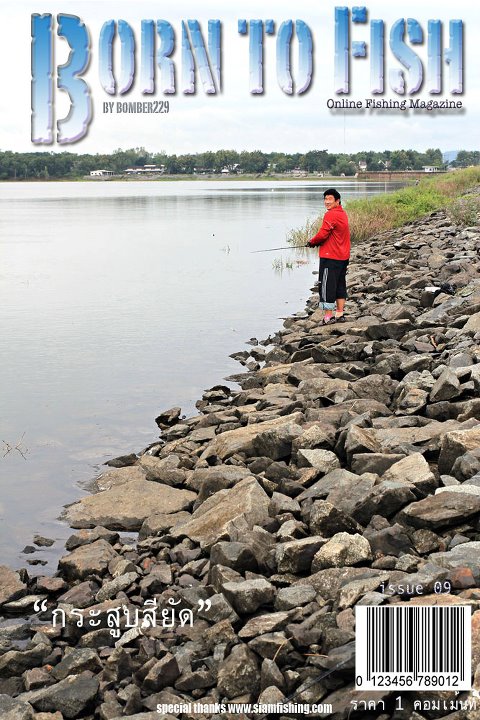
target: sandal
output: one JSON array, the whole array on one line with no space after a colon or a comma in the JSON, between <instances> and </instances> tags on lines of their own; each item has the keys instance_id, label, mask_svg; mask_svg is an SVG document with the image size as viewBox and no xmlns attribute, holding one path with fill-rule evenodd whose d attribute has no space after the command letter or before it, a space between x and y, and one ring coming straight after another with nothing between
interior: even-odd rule
<instances>
[{"instance_id":1,"label":"sandal","mask_svg":"<svg viewBox=\"0 0 480 720\"><path fill-rule=\"evenodd\" d=\"M333 315L327 319L323 318L322 321L322 325L326 325L333 324L336 322L336 319Z\"/></svg>"},{"instance_id":2,"label":"sandal","mask_svg":"<svg viewBox=\"0 0 480 720\"><path fill-rule=\"evenodd\" d=\"M347 320L343 314L335 318L336 322L339 323L343 323L347 322Z\"/></svg>"}]
</instances>

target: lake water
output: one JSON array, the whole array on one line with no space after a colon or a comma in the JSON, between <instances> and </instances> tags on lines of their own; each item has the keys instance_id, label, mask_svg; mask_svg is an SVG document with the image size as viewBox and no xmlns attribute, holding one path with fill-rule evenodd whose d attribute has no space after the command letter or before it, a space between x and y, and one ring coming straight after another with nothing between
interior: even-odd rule
<instances>
[{"instance_id":1,"label":"lake water","mask_svg":"<svg viewBox=\"0 0 480 720\"><path fill-rule=\"evenodd\" d=\"M32 573L51 572L70 529L57 519L64 506L85 494L81 484L97 475L108 458L144 448L159 436L154 417L172 405L181 405L183 414L196 414L195 403L205 389L243 368L227 355L245 348L245 341L253 336L263 339L282 326L281 318L303 309L318 261L316 251L292 250L253 254L254 250L286 245L286 233L322 211L325 183L296 181L282 182L98 182L80 183L0 183L0 297L2 337L0 352L1 413L0 429L0 562L19 568L34 557L49 561L47 568L32 568ZM391 185L345 181L336 183L345 200L391 189ZM36 532L57 539L54 546L29 555L21 553ZM310 262L293 270L275 271L271 264L277 259L289 260L306 257Z\"/></svg>"}]
</instances>

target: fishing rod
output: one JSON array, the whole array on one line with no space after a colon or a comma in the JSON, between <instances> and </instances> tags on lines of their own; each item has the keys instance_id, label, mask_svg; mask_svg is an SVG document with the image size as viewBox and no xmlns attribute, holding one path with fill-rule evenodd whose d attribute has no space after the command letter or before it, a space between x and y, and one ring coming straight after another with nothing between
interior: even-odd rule
<instances>
[{"instance_id":1,"label":"fishing rod","mask_svg":"<svg viewBox=\"0 0 480 720\"><path fill-rule=\"evenodd\" d=\"M251 254L256 253L260 253L274 251L287 249L291 250L294 249L298 249L298 247L305 247L303 246L283 246L285 247L281 247L266 249L254 251L251 251Z\"/></svg>"}]
</instances>

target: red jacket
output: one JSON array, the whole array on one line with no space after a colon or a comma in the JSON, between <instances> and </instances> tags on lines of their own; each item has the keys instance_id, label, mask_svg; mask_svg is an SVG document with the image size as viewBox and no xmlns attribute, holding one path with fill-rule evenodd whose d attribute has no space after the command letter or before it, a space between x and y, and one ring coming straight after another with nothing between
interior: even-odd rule
<instances>
[{"instance_id":1,"label":"red jacket","mask_svg":"<svg viewBox=\"0 0 480 720\"><path fill-rule=\"evenodd\" d=\"M342 206L340 205L328 210L324 216L322 226L315 236L309 241L311 245L319 245L319 257L340 260L348 260L350 256L350 235L348 219L347 215Z\"/></svg>"}]
</instances>

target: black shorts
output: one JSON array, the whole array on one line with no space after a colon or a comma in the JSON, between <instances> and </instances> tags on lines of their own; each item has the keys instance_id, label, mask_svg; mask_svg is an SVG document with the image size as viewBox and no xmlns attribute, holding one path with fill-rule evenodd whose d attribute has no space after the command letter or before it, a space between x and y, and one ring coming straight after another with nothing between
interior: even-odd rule
<instances>
[{"instance_id":1,"label":"black shorts","mask_svg":"<svg viewBox=\"0 0 480 720\"><path fill-rule=\"evenodd\" d=\"M338 299L347 299L346 278L346 274L349 260L340 260L325 258L320 258L319 271L319 296L320 302L332 304Z\"/></svg>"}]
</instances>

